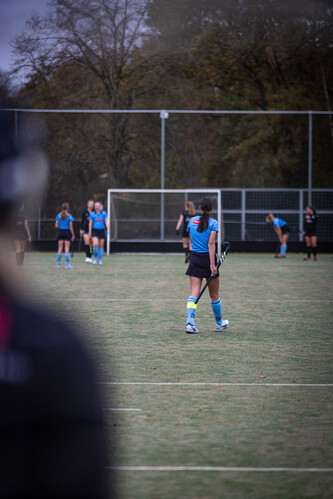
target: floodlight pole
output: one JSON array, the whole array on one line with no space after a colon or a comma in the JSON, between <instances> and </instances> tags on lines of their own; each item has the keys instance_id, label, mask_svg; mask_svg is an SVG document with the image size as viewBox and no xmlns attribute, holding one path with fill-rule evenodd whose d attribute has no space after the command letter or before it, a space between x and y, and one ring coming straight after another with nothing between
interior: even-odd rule
<instances>
[{"instance_id":1,"label":"floodlight pole","mask_svg":"<svg viewBox=\"0 0 333 499\"><path fill-rule=\"evenodd\" d=\"M169 115L167 111L162 110L160 113L161 123L161 189L165 189L165 119L168 119ZM160 235L162 242L164 239L164 193L161 193L160 224Z\"/></svg>"},{"instance_id":2,"label":"floodlight pole","mask_svg":"<svg viewBox=\"0 0 333 499\"><path fill-rule=\"evenodd\" d=\"M308 205L312 206L312 153L312 143L313 139L312 135L312 111L309 111L308 120Z\"/></svg>"}]
</instances>

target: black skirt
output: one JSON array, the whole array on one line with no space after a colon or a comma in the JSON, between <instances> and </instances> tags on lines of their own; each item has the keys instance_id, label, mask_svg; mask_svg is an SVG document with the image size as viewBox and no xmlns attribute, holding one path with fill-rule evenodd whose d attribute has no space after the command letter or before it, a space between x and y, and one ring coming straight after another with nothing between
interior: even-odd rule
<instances>
[{"instance_id":1,"label":"black skirt","mask_svg":"<svg viewBox=\"0 0 333 499\"><path fill-rule=\"evenodd\" d=\"M100 239L104 239L106 238L105 233L105 229L96 229L92 228L92 237L94 237Z\"/></svg>"},{"instance_id":2,"label":"black skirt","mask_svg":"<svg viewBox=\"0 0 333 499\"><path fill-rule=\"evenodd\" d=\"M14 240L25 241L28 239L28 236L26 231L25 228L21 228L23 229L14 229L12 235Z\"/></svg>"},{"instance_id":3,"label":"black skirt","mask_svg":"<svg viewBox=\"0 0 333 499\"><path fill-rule=\"evenodd\" d=\"M282 235L289 234L291 231L290 226L289 228L288 224L285 224L282 228L281 226Z\"/></svg>"},{"instance_id":4,"label":"black skirt","mask_svg":"<svg viewBox=\"0 0 333 499\"><path fill-rule=\"evenodd\" d=\"M71 241L71 234L70 230L67 230L59 229L58 236L57 240L59 241L60 240Z\"/></svg>"},{"instance_id":5,"label":"black skirt","mask_svg":"<svg viewBox=\"0 0 333 499\"><path fill-rule=\"evenodd\" d=\"M189 232L187 231L187 227L185 228L183 228L182 235L183 238L189 238Z\"/></svg>"},{"instance_id":6,"label":"black skirt","mask_svg":"<svg viewBox=\"0 0 333 499\"><path fill-rule=\"evenodd\" d=\"M211 276L210 263L209 252L205 253L197 253L192 251L190 262L186 274L187 275L200 278L208 278ZM217 258L215 254L215 264L217 264ZM215 277L219 277L219 272L218 272Z\"/></svg>"},{"instance_id":7,"label":"black skirt","mask_svg":"<svg viewBox=\"0 0 333 499\"><path fill-rule=\"evenodd\" d=\"M305 236L316 236L317 234L316 226L311 224L309 224L304 227Z\"/></svg>"}]
</instances>

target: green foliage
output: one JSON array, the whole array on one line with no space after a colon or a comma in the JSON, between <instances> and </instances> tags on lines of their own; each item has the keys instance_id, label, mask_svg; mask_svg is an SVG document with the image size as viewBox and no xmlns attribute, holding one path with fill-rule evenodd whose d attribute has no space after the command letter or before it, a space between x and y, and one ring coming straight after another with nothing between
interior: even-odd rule
<instances>
[{"instance_id":1,"label":"green foliage","mask_svg":"<svg viewBox=\"0 0 333 499\"><path fill-rule=\"evenodd\" d=\"M329 110L333 80L333 10L328 2L309 0L270 0L266 2L214 0L140 0L84 0L76 1L54 0L45 19L35 16L30 22L28 32L16 39L17 71L24 69L29 79L19 95L25 107L47 108L138 109L174 109ZM255 187L305 187L307 183L307 149L308 133L306 119L298 116L227 117L182 115L171 115L166 122L166 187ZM104 192L106 185L114 187L160 187L160 121L158 115L113 115L69 117L46 115L47 139L44 145L51 159L52 179L48 200L51 204L70 194L79 205L87 196ZM314 119L314 187L333 186L331 159L333 151L333 125L328 116ZM72 184L76 186L75 192L70 192Z\"/></svg>"}]
</instances>

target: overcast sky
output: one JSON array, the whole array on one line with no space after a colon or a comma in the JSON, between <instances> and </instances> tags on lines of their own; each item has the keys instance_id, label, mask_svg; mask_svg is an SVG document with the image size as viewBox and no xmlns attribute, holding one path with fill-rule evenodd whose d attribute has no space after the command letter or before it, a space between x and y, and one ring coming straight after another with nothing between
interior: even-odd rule
<instances>
[{"instance_id":1,"label":"overcast sky","mask_svg":"<svg viewBox=\"0 0 333 499\"><path fill-rule=\"evenodd\" d=\"M21 34L24 31L25 23L30 17L33 12L40 14L44 14L49 0L0 0L0 71L7 71L10 69L11 57L11 49L9 42L17 35Z\"/></svg>"}]
</instances>

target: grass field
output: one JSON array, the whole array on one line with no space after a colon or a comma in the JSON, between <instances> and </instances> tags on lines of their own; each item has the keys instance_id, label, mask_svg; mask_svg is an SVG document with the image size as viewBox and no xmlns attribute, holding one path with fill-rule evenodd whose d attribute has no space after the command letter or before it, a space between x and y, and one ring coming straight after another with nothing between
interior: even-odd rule
<instances>
[{"instance_id":1,"label":"grass field","mask_svg":"<svg viewBox=\"0 0 333 499\"><path fill-rule=\"evenodd\" d=\"M224 333L215 333L208 292L198 306L196 323L200 335L185 335L186 300L190 293L182 255L114 255L104 258L104 267L85 265L83 255L72 258L73 271L55 270L55 254L30 253L26 259L26 272L32 272L34 283L32 296L63 310L68 320L75 310L79 321L89 326L87 332L91 346L100 359L103 379L103 400L110 441L118 440L114 458L114 465L124 467L117 473L121 498L326 497L333 497L333 434L332 430L333 396L332 338L333 334L333 260L331 255L320 255L317 262L303 262L303 255L290 255L282 262L269 255L230 254L221 268L221 293L223 317L230 320L230 327ZM124 412L109 409L139 409ZM115 472L106 470L112 480Z\"/></svg>"}]
</instances>

